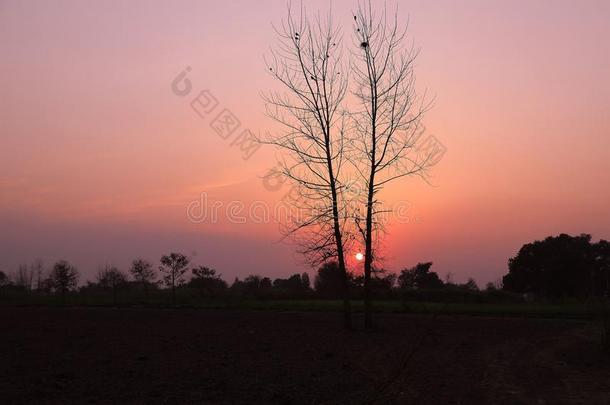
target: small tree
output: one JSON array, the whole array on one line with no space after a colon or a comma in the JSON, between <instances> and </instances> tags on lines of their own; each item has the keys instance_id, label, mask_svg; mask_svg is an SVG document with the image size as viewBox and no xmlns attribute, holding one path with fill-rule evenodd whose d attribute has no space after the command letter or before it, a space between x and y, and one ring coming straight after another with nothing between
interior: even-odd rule
<instances>
[{"instance_id":1,"label":"small tree","mask_svg":"<svg viewBox=\"0 0 610 405\"><path fill-rule=\"evenodd\" d=\"M140 258L133 260L132 265L129 271L132 275L135 281L141 283L144 289L146 300L148 300L148 290L149 284L155 281L156 275L151 263L143 259Z\"/></svg>"},{"instance_id":2,"label":"small tree","mask_svg":"<svg viewBox=\"0 0 610 405\"><path fill-rule=\"evenodd\" d=\"M473 278L469 278L465 284L463 284L463 288L470 291L479 291L479 288L476 282Z\"/></svg>"},{"instance_id":3,"label":"small tree","mask_svg":"<svg viewBox=\"0 0 610 405\"><path fill-rule=\"evenodd\" d=\"M217 273L215 269L209 268L204 266L200 266L192 269L192 277L190 285L200 290L201 295L210 294L216 291L227 289L227 283L221 279L221 275Z\"/></svg>"},{"instance_id":4,"label":"small tree","mask_svg":"<svg viewBox=\"0 0 610 405\"><path fill-rule=\"evenodd\" d=\"M27 264L20 264L17 272L14 278L16 286L21 287L24 291L29 291L32 289L33 279L33 271L28 268Z\"/></svg>"},{"instance_id":5,"label":"small tree","mask_svg":"<svg viewBox=\"0 0 610 405\"><path fill-rule=\"evenodd\" d=\"M44 264L41 258L37 258L30 266L32 275L35 279L35 289L39 292L43 289L44 279L44 271L45 273Z\"/></svg>"},{"instance_id":6,"label":"small tree","mask_svg":"<svg viewBox=\"0 0 610 405\"><path fill-rule=\"evenodd\" d=\"M112 290L113 305L116 305L117 301L117 297L118 289L128 281L126 275L117 268L113 266L107 266L98 272L97 279L100 287Z\"/></svg>"},{"instance_id":7,"label":"small tree","mask_svg":"<svg viewBox=\"0 0 610 405\"><path fill-rule=\"evenodd\" d=\"M68 262L64 260L59 260L54 266L49 276L49 282L53 289L61 295L62 306L65 302L65 297L67 293L75 289L78 283L79 273L77 269Z\"/></svg>"},{"instance_id":8,"label":"small tree","mask_svg":"<svg viewBox=\"0 0 610 405\"><path fill-rule=\"evenodd\" d=\"M185 255L178 253L170 253L169 255L165 255L161 257L160 261L162 265L158 268L163 275L163 282L167 287L171 287L172 291L172 304L175 304L176 300L175 290L176 286L180 286L185 282L184 275L190 262L190 261Z\"/></svg>"}]
</instances>

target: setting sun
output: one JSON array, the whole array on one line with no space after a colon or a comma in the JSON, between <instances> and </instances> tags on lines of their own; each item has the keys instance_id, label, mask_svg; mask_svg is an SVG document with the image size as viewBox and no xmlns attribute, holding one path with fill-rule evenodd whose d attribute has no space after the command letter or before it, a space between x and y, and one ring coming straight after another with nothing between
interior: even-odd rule
<instances>
[{"instance_id":1,"label":"setting sun","mask_svg":"<svg viewBox=\"0 0 610 405\"><path fill-rule=\"evenodd\" d=\"M364 255L360 252L355 255L356 260L361 261L364 259Z\"/></svg>"}]
</instances>

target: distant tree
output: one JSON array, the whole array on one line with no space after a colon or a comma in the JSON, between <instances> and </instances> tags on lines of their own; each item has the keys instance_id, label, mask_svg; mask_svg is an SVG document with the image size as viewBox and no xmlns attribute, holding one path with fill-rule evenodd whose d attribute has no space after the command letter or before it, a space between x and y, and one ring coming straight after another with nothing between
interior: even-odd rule
<instances>
[{"instance_id":1,"label":"distant tree","mask_svg":"<svg viewBox=\"0 0 610 405\"><path fill-rule=\"evenodd\" d=\"M151 263L144 259L138 258L133 261L129 271L136 282L140 283L144 290L147 301L148 299L148 290L149 284L153 283L156 277L156 274L153 268Z\"/></svg>"},{"instance_id":2,"label":"distant tree","mask_svg":"<svg viewBox=\"0 0 610 405\"><path fill-rule=\"evenodd\" d=\"M583 296L591 294L601 294L606 277L600 270L600 264L610 259L609 253L601 254L605 240L596 245L591 244L591 236L587 234L576 236L562 234L556 237L551 237L522 246L517 255L509 260L509 273L503 277L503 288L508 291L519 293L531 293L551 298Z\"/></svg>"},{"instance_id":3,"label":"distant tree","mask_svg":"<svg viewBox=\"0 0 610 405\"><path fill-rule=\"evenodd\" d=\"M23 289L24 290L29 291L32 289L33 281L33 273L27 264L20 264L17 272L14 277L15 285Z\"/></svg>"},{"instance_id":4,"label":"distant tree","mask_svg":"<svg viewBox=\"0 0 610 405\"><path fill-rule=\"evenodd\" d=\"M199 290L202 295L210 295L227 288L227 283L222 279L220 274L217 274L216 270L205 266L201 266L192 269L192 277L189 285Z\"/></svg>"},{"instance_id":5,"label":"distant tree","mask_svg":"<svg viewBox=\"0 0 610 405\"><path fill-rule=\"evenodd\" d=\"M469 278L466 283L462 285L463 288L467 290L474 291L479 291L479 288L476 282L473 278Z\"/></svg>"},{"instance_id":6,"label":"distant tree","mask_svg":"<svg viewBox=\"0 0 610 405\"><path fill-rule=\"evenodd\" d=\"M17 272L13 276L15 285L20 288L26 291L31 291L35 289L41 289L44 279L43 275L44 271L44 266L41 259L35 259L30 265L24 264L19 265Z\"/></svg>"},{"instance_id":7,"label":"distant tree","mask_svg":"<svg viewBox=\"0 0 610 405\"><path fill-rule=\"evenodd\" d=\"M44 279L45 281L44 273L45 269L44 268L44 264L41 258L37 258L30 266L30 270L32 275L35 280L35 287L37 291L42 291L44 288Z\"/></svg>"},{"instance_id":8,"label":"distant tree","mask_svg":"<svg viewBox=\"0 0 610 405\"><path fill-rule=\"evenodd\" d=\"M65 303L65 297L67 293L74 290L77 286L79 275L78 270L68 262L64 260L59 260L54 266L49 275L49 284L52 286L53 290L61 295L62 304Z\"/></svg>"},{"instance_id":9,"label":"distant tree","mask_svg":"<svg viewBox=\"0 0 610 405\"><path fill-rule=\"evenodd\" d=\"M242 293L244 290L245 286L243 281L239 280L238 276L237 278L236 276L233 282L230 287L230 290L235 293Z\"/></svg>"},{"instance_id":10,"label":"distant tree","mask_svg":"<svg viewBox=\"0 0 610 405\"><path fill-rule=\"evenodd\" d=\"M399 287L402 289L437 289L443 287L443 283L436 272L429 271L433 263L431 262L426 263L419 263L413 268L402 270L398 278Z\"/></svg>"},{"instance_id":11,"label":"distant tree","mask_svg":"<svg viewBox=\"0 0 610 405\"><path fill-rule=\"evenodd\" d=\"M269 278L258 275L249 275L244 279L243 284L242 290L245 294L259 296L266 295L271 291L272 287L272 283Z\"/></svg>"},{"instance_id":12,"label":"distant tree","mask_svg":"<svg viewBox=\"0 0 610 405\"><path fill-rule=\"evenodd\" d=\"M393 273L389 273L385 270L381 269L374 272L373 276L370 281L371 283L371 293L373 297L385 297L390 296L395 285L397 281L397 275Z\"/></svg>"},{"instance_id":13,"label":"distant tree","mask_svg":"<svg viewBox=\"0 0 610 405\"><path fill-rule=\"evenodd\" d=\"M10 284L10 280L6 274L2 271L0 271L0 296L2 296L2 289Z\"/></svg>"},{"instance_id":14,"label":"distant tree","mask_svg":"<svg viewBox=\"0 0 610 405\"><path fill-rule=\"evenodd\" d=\"M330 261L320 267L314 280L314 284L316 292L323 297L332 298L337 298L343 295L343 281L344 275L336 261ZM351 285L353 282L353 276L348 273L348 277Z\"/></svg>"},{"instance_id":15,"label":"distant tree","mask_svg":"<svg viewBox=\"0 0 610 405\"><path fill-rule=\"evenodd\" d=\"M262 291L269 291L272 287L272 283L271 279L267 277L263 277L260 282L259 287Z\"/></svg>"},{"instance_id":16,"label":"distant tree","mask_svg":"<svg viewBox=\"0 0 610 405\"><path fill-rule=\"evenodd\" d=\"M250 285L257 289L259 286L261 282L262 278L260 275L248 275L244 280L243 282L247 285Z\"/></svg>"},{"instance_id":17,"label":"distant tree","mask_svg":"<svg viewBox=\"0 0 610 405\"><path fill-rule=\"evenodd\" d=\"M594 284L597 288L597 292L601 295L608 298L610 297L610 243L605 240L601 240L593 246L594 252L594 278L593 276Z\"/></svg>"},{"instance_id":18,"label":"distant tree","mask_svg":"<svg viewBox=\"0 0 610 405\"><path fill-rule=\"evenodd\" d=\"M0 271L0 295L3 288L10 285L11 283L11 282L8 276L2 271Z\"/></svg>"},{"instance_id":19,"label":"distant tree","mask_svg":"<svg viewBox=\"0 0 610 405\"><path fill-rule=\"evenodd\" d=\"M113 305L116 305L117 301L117 297L118 289L126 283L127 279L126 275L117 268L113 266L107 266L104 268L99 270L97 276L97 280L100 287L111 290L113 299Z\"/></svg>"},{"instance_id":20,"label":"distant tree","mask_svg":"<svg viewBox=\"0 0 610 405\"><path fill-rule=\"evenodd\" d=\"M370 292L369 290L370 297L376 298L383 297L391 297L393 288L396 283L397 276L393 273L389 273L383 269L373 269L369 284ZM363 295L365 283L365 275L363 274L353 278L353 283L360 295Z\"/></svg>"},{"instance_id":21,"label":"distant tree","mask_svg":"<svg viewBox=\"0 0 610 405\"><path fill-rule=\"evenodd\" d=\"M292 275L287 279L282 279L278 278L273 281L273 287L275 291L281 294L286 295L296 296L301 295L306 292L310 289L310 282L307 273L303 273L303 275L297 274Z\"/></svg>"},{"instance_id":22,"label":"distant tree","mask_svg":"<svg viewBox=\"0 0 610 405\"><path fill-rule=\"evenodd\" d=\"M161 257L160 261L162 265L158 268L163 275L163 282L167 287L171 287L172 293L172 304L175 304L176 300L176 296L175 292L176 286L181 286L184 282L184 275L190 262L190 261L185 255L178 253L170 253L169 255L165 255Z\"/></svg>"},{"instance_id":23,"label":"distant tree","mask_svg":"<svg viewBox=\"0 0 610 405\"><path fill-rule=\"evenodd\" d=\"M10 284L10 281L7 275L2 271L0 271L0 287L2 287L6 286Z\"/></svg>"},{"instance_id":24,"label":"distant tree","mask_svg":"<svg viewBox=\"0 0 610 405\"><path fill-rule=\"evenodd\" d=\"M491 282L489 282L486 284L485 291L489 292L498 290L497 289L495 283Z\"/></svg>"}]
</instances>

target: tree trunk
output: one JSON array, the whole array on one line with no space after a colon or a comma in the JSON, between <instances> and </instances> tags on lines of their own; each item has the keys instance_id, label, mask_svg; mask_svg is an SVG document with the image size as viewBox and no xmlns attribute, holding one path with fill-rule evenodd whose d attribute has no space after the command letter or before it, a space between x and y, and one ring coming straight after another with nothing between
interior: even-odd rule
<instances>
[{"instance_id":1,"label":"tree trunk","mask_svg":"<svg viewBox=\"0 0 610 405\"><path fill-rule=\"evenodd\" d=\"M172 273L172 306L175 306L176 302L175 285L175 277Z\"/></svg>"},{"instance_id":2,"label":"tree trunk","mask_svg":"<svg viewBox=\"0 0 610 405\"><path fill-rule=\"evenodd\" d=\"M374 184L375 180L376 166L375 167L376 157L376 105L374 101L373 110L372 142L370 174L368 184L367 204L366 213L365 248L364 284L364 325L365 329L372 329L371 285L371 274L373 257L372 246L373 230L372 225L373 207L375 192ZM371 93L375 94L374 89Z\"/></svg>"},{"instance_id":3,"label":"tree trunk","mask_svg":"<svg viewBox=\"0 0 610 405\"><path fill-rule=\"evenodd\" d=\"M339 221L338 202L336 184L330 152L330 135L326 134L326 152L328 169L329 173L332 203L334 234L337 252L339 268L343 277L343 295L344 317L344 327L349 330L352 329L351 304L349 294L349 280L345 262L342 239L341 229Z\"/></svg>"},{"instance_id":4,"label":"tree trunk","mask_svg":"<svg viewBox=\"0 0 610 405\"><path fill-rule=\"evenodd\" d=\"M372 211L373 185L372 180L369 185L369 194L367 206L366 223L365 254L364 279L364 325L365 329L372 329L372 316L371 293L371 286L372 254ZM370 179L373 179L372 174Z\"/></svg>"}]
</instances>

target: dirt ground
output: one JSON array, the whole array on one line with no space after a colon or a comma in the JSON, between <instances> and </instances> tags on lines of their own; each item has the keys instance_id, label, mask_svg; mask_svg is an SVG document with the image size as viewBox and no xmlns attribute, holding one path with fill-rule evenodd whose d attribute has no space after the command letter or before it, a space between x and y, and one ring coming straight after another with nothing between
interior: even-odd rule
<instances>
[{"instance_id":1,"label":"dirt ground","mask_svg":"<svg viewBox=\"0 0 610 405\"><path fill-rule=\"evenodd\" d=\"M610 361L599 349L596 331L590 323L573 321L418 315L378 315L378 330L345 332L342 328L340 314L269 312L247 312L180 309L2 308L0 312L0 402L4 404L23 403L75 403L147 403L270 403L319 404L323 403L504 404L610 404Z\"/></svg>"}]
</instances>

